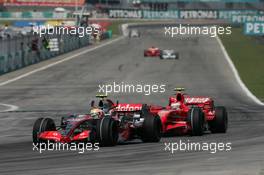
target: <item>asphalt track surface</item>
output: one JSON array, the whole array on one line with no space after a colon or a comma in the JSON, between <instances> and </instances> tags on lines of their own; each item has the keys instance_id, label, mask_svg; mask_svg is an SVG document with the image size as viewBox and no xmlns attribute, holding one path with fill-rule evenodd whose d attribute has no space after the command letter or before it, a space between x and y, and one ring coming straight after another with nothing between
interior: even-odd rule
<instances>
[{"instance_id":1,"label":"asphalt track surface","mask_svg":"<svg viewBox=\"0 0 264 175\"><path fill-rule=\"evenodd\" d=\"M264 174L264 122L263 107L258 106L246 96L237 83L228 64L227 63L216 39L205 36L183 36L175 38L164 37L162 28L140 28L143 37L136 39L124 38L114 43L75 58L6 85L0 87L1 103L14 105L20 107L16 112L0 113L0 175L23 174L27 175L34 174L63 174L67 175L80 174L158 174L163 175L178 174L201 174L205 175L226 174ZM226 134L206 134L200 137L193 137L187 136L162 138L161 143L149 143L145 144L138 141L113 147L100 148L98 152L92 151L81 154L69 151L45 152L41 154L32 150L31 134L34 121L40 116L50 116L58 121L60 114L71 112L87 111L91 100L98 90L98 85L115 82L150 84L166 84L166 92L153 94L149 96L134 93L130 94L112 94L111 97L122 102L144 102L165 105L175 86L185 86L189 95L204 95L214 97L216 105L224 105L228 108L230 121L229 129ZM173 154L165 150L164 142L179 143L180 140L187 142L232 142L232 150L227 152L223 151L213 154L208 151L177 151ZM143 58L143 50L151 46L156 46L164 49L168 48L175 49L180 53L180 60L161 60L157 58ZM1 81L8 79L11 75L1 76ZM24 69L19 72L20 74L28 70ZM46 63L42 63L36 66L41 66Z\"/></svg>"}]
</instances>

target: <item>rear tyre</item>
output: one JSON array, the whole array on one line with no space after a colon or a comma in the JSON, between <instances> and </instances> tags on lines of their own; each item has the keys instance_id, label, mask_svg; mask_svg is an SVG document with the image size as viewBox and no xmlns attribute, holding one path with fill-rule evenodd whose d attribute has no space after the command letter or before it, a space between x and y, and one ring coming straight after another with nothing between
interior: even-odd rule
<instances>
[{"instance_id":1,"label":"rear tyre","mask_svg":"<svg viewBox=\"0 0 264 175\"><path fill-rule=\"evenodd\" d=\"M98 119L97 126L97 139L99 142L101 146L114 146L117 144L118 138L118 122L113 119L110 117L105 117L99 120Z\"/></svg>"},{"instance_id":2,"label":"rear tyre","mask_svg":"<svg viewBox=\"0 0 264 175\"><path fill-rule=\"evenodd\" d=\"M203 135L204 127L204 115L201 109L197 107L194 107L189 110L187 115L187 119L191 127L191 135L195 136L199 136Z\"/></svg>"},{"instance_id":3,"label":"rear tyre","mask_svg":"<svg viewBox=\"0 0 264 175\"><path fill-rule=\"evenodd\" d=\"M144 57L147 57L147 50L144 50Z\"/></svg>"},{"instance_id":4,"label":"rear tyre","mask_svg":"<svg viewBox=\"0 0 264 175\"><path fill-rule=\"evenodd\" d=\"M143 113L144 117L144 121L143 123L141 135L141 138L143 142L159 142L161 138L161 121L159 116L154 116L150 113L149 112L147 113Z\"/></svg>"},{"instance_id":5,"label":"rear tyre","mask_svg":"<svg viewBox=\"0 0 264 175\"><path fill-rule=\"evenodd\" d=\"M38 137L39 134L45 131L54 131L56 130L56 126L53 120L49 118L40 118L36 120L33 127L33 131L32 135L33 139L33 143L36 143L34 144L41 142L41 141Z\"/></svg>"},{"instance_id":6,"label":"rear tyre","mask_svg":"<svg viewBox=\"0 0 264 175\"><path fill-rule=\"evenodd\" d=\"M163 55L163 51L160 51L160 56L159 54L160 59L164 59Z\"/></svg>"},{"instance_id":7,"label":"rear tyre","mask_svg":"<svg viewBox=\"0 0 264 175\"><path fill-rule=\"evenodd\" d=\"M215 114L215 119L209 122L209 127L211 132L214 133L226 133L228 126L228 116L226 108L222 106L218 106L220 107L216 107L215 110L216 116Z\"/></svg>"},{"instance_id":8,"label":"rear tyre","mask_svg":"<svg viewBox=\"0 0 264 175\"><path fill-rule=\"evenodd\" d=\"M176 53L176 55L175 59L179 59L179 53Z\"/></svg>"},{"instance_id":9,"label":"rear tyre","mask_svg":"<svg viewBox=\"0 0 264 175\"><path fill-rule=\"evenodd\" d=\"M149 114L149 110L150 110L148 105L147 104L143 104L142 107L141 112L143 116L148 115Z\"/></svg>"}]
</instances>

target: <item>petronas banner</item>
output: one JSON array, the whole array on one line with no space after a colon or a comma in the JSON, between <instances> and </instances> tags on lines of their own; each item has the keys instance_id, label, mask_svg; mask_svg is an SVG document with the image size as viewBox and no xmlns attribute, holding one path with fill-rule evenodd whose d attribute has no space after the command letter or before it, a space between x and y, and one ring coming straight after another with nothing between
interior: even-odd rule
<instances>
[{"instance_id":1,"label":"petronas banner","mask_svg":"<svg viewBox=\"0 0 264 175\"><path fill-rule=\"evenodd\" d=\"M244 34L247 35L255 35L264 36L264 22L248 22L244 24Z\"/></svg>"},{"instance_id":2,"label":"petronas banner","mask_svg":"<svg viewBox=\"0 0 264 175\"><path fill-rule=\"evenodd\" d=\"M145 10L141 12L143 13L142 14L143 18L148 19L175 19L179 18L179 12L177 10L171 11L149 11Z\"/></svg>"},{"instance_id":3,"label":"petronas banner","mask_svg":"<svg viewBox=\"0 0 264 175\"><path fill-rule=\"evenodd\" d=\"M232 18L232 23L243 24L249 22L264 22L264 16L262 15L263 16L255 15L233 15Z\"/></svg>"},{"instance_id":4,"label":"petronas banner","mask_svg":"<svg viewBox=\"0 0 264 175\"><path fill-rule=\"evenodd\" d=\"M232 21L232 17L235 15L259 15L264 13L262 11L254 10L177 10L161 11L141 10L133 10L111 9L113 10L109 10L109 17L112 18L136 18L141 19L139 18L148 19L226 19Z\"/></svg>"}]
</instances>

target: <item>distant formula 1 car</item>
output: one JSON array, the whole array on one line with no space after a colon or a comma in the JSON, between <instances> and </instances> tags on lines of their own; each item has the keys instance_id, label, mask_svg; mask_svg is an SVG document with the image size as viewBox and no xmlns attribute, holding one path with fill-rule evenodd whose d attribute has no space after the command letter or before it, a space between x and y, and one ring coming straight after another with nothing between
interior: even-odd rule
<instances>
[{"instance_id":1,"label":"distant formula 1 car","mask_svg":"<svg viewBox=\"0 0 264 175\"><path fill-rule=\"evenodd\" d=\"M161 50L160 57L160 59L179 59L179 55L176 51L172 50Z\"/></svg>"},{"instance_id":2,"label":"distant formula 1 car","mask_svg":"<svg viewBox=\"0 0 264 175\"><path fill-rule=\"evenodd\" d=\"M161 117L163 133L167 134L171 133L172 134L189 134L197 136L203 135L204 131L208 130L214 133L224 133L227 131L228 123L228 116L226 108L222 106L214 106L214 101L209 97L190 97L183 94L182 91L185 89L181 88L176 88L176 96L169 97L169 104L166 108L156 107L152 106L151 111L153 114L157 114Z\"/></svg>"},{"instance_id":3,"label":"distant formula 1 car","mask_svg":"<svg viewBox=\"0 0 264 175\"><path fill-rule=\"evenodd\" d=\"M139 38L140 36L140 32L138 30L134 29L133 29L129 31L129 37L132 38Z\"/></svg>"},{"instance_id":4,"label":"distant formula 1 car","mask_svg":"<svg viewBox=\"0 0 264 175\"><path fill-rule=\"evenodd\" d=\"M161 50L158 48L153 46L151 47L146 50L144 50L144 57L159 57L161 53Z\"/></svg>"},{"instance_id":5,"label":"distant formula 1 car","mask_svg":"<svg viewBox=\"0 0 264 175\"><path fill-rule=\"evenodd\" d=\"M118 104L114 104L110 99L105 99L105 95L99 95L100 100L98 106L96 106L93 100L91 106L91 110L89 114L77 115L71 115L62 117L60 126L56 126L53 120L49 118L41 118L37 119L33 127L33 143L40 143L48 140L56 142L68 143L73 142L86 142L99 143L103 146L113 146L120 142L128 141L137 138L141 139L144 142L159 142L161 135L161 122L159 116L151 113L147 105L139 104Z\"/></svg>"}]
</instances>

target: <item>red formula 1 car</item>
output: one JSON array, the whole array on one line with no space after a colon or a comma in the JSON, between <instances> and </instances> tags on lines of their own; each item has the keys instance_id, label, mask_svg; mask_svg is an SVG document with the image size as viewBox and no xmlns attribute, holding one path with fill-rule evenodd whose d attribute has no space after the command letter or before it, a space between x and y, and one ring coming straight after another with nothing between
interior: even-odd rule
<instances>
[{"instance_id":1,"label":"red formula 1 car","mask_svg":"<svg viewBox=\"0 0 264 175\"><path fill-rule=\"evenodd\" d=\"M48 141L67 143L74 142L86 142L99 143L103 146L113 146L120 142L127 141L138 138L145 142L159 142L161 135L161 122L159 116L151 113L149 108L147 105L139 104L118 104L120 103L115 104L110 100L105 98L106 96L99 95L100 100L98 106L96 106L93 100L91 104L91 110L89 114L79 115L71 115L62 117L60 126L56 126L53 120L49 118L41 118L37 119L33 127L33 142L38 143Z\"/></svg>"},{"instance_id":2,"label":"red formula 1 car","mask_svg":"<svg viewBox=\"0 0 264 175\"><path fill-rule=\"evenodd\" d=\"M211 98L207 97L189 97L182 93L183 88L176 88L176 96L169 97L169 104L167 107L163 108L155 106L151 107L151 112L160 116L162 123L162 129L164 134L189 134L198 136L203 134L207 129L213 133L224 133L227 131L228 121L228 116L226 108L222 106L214 106L214 102Z\"/></svg>"},{"instance_id":3,"label":"red formula 1 car","mask_svg":"<svg viewBox=\"0 0 264 175\"><path fill-rule=\"evenodd\" d=\"M153 46L151 47L146 50L144 50L144 57L159 57L161 54L161 50L158 48Z\"/></svg>"}]
</instances>

